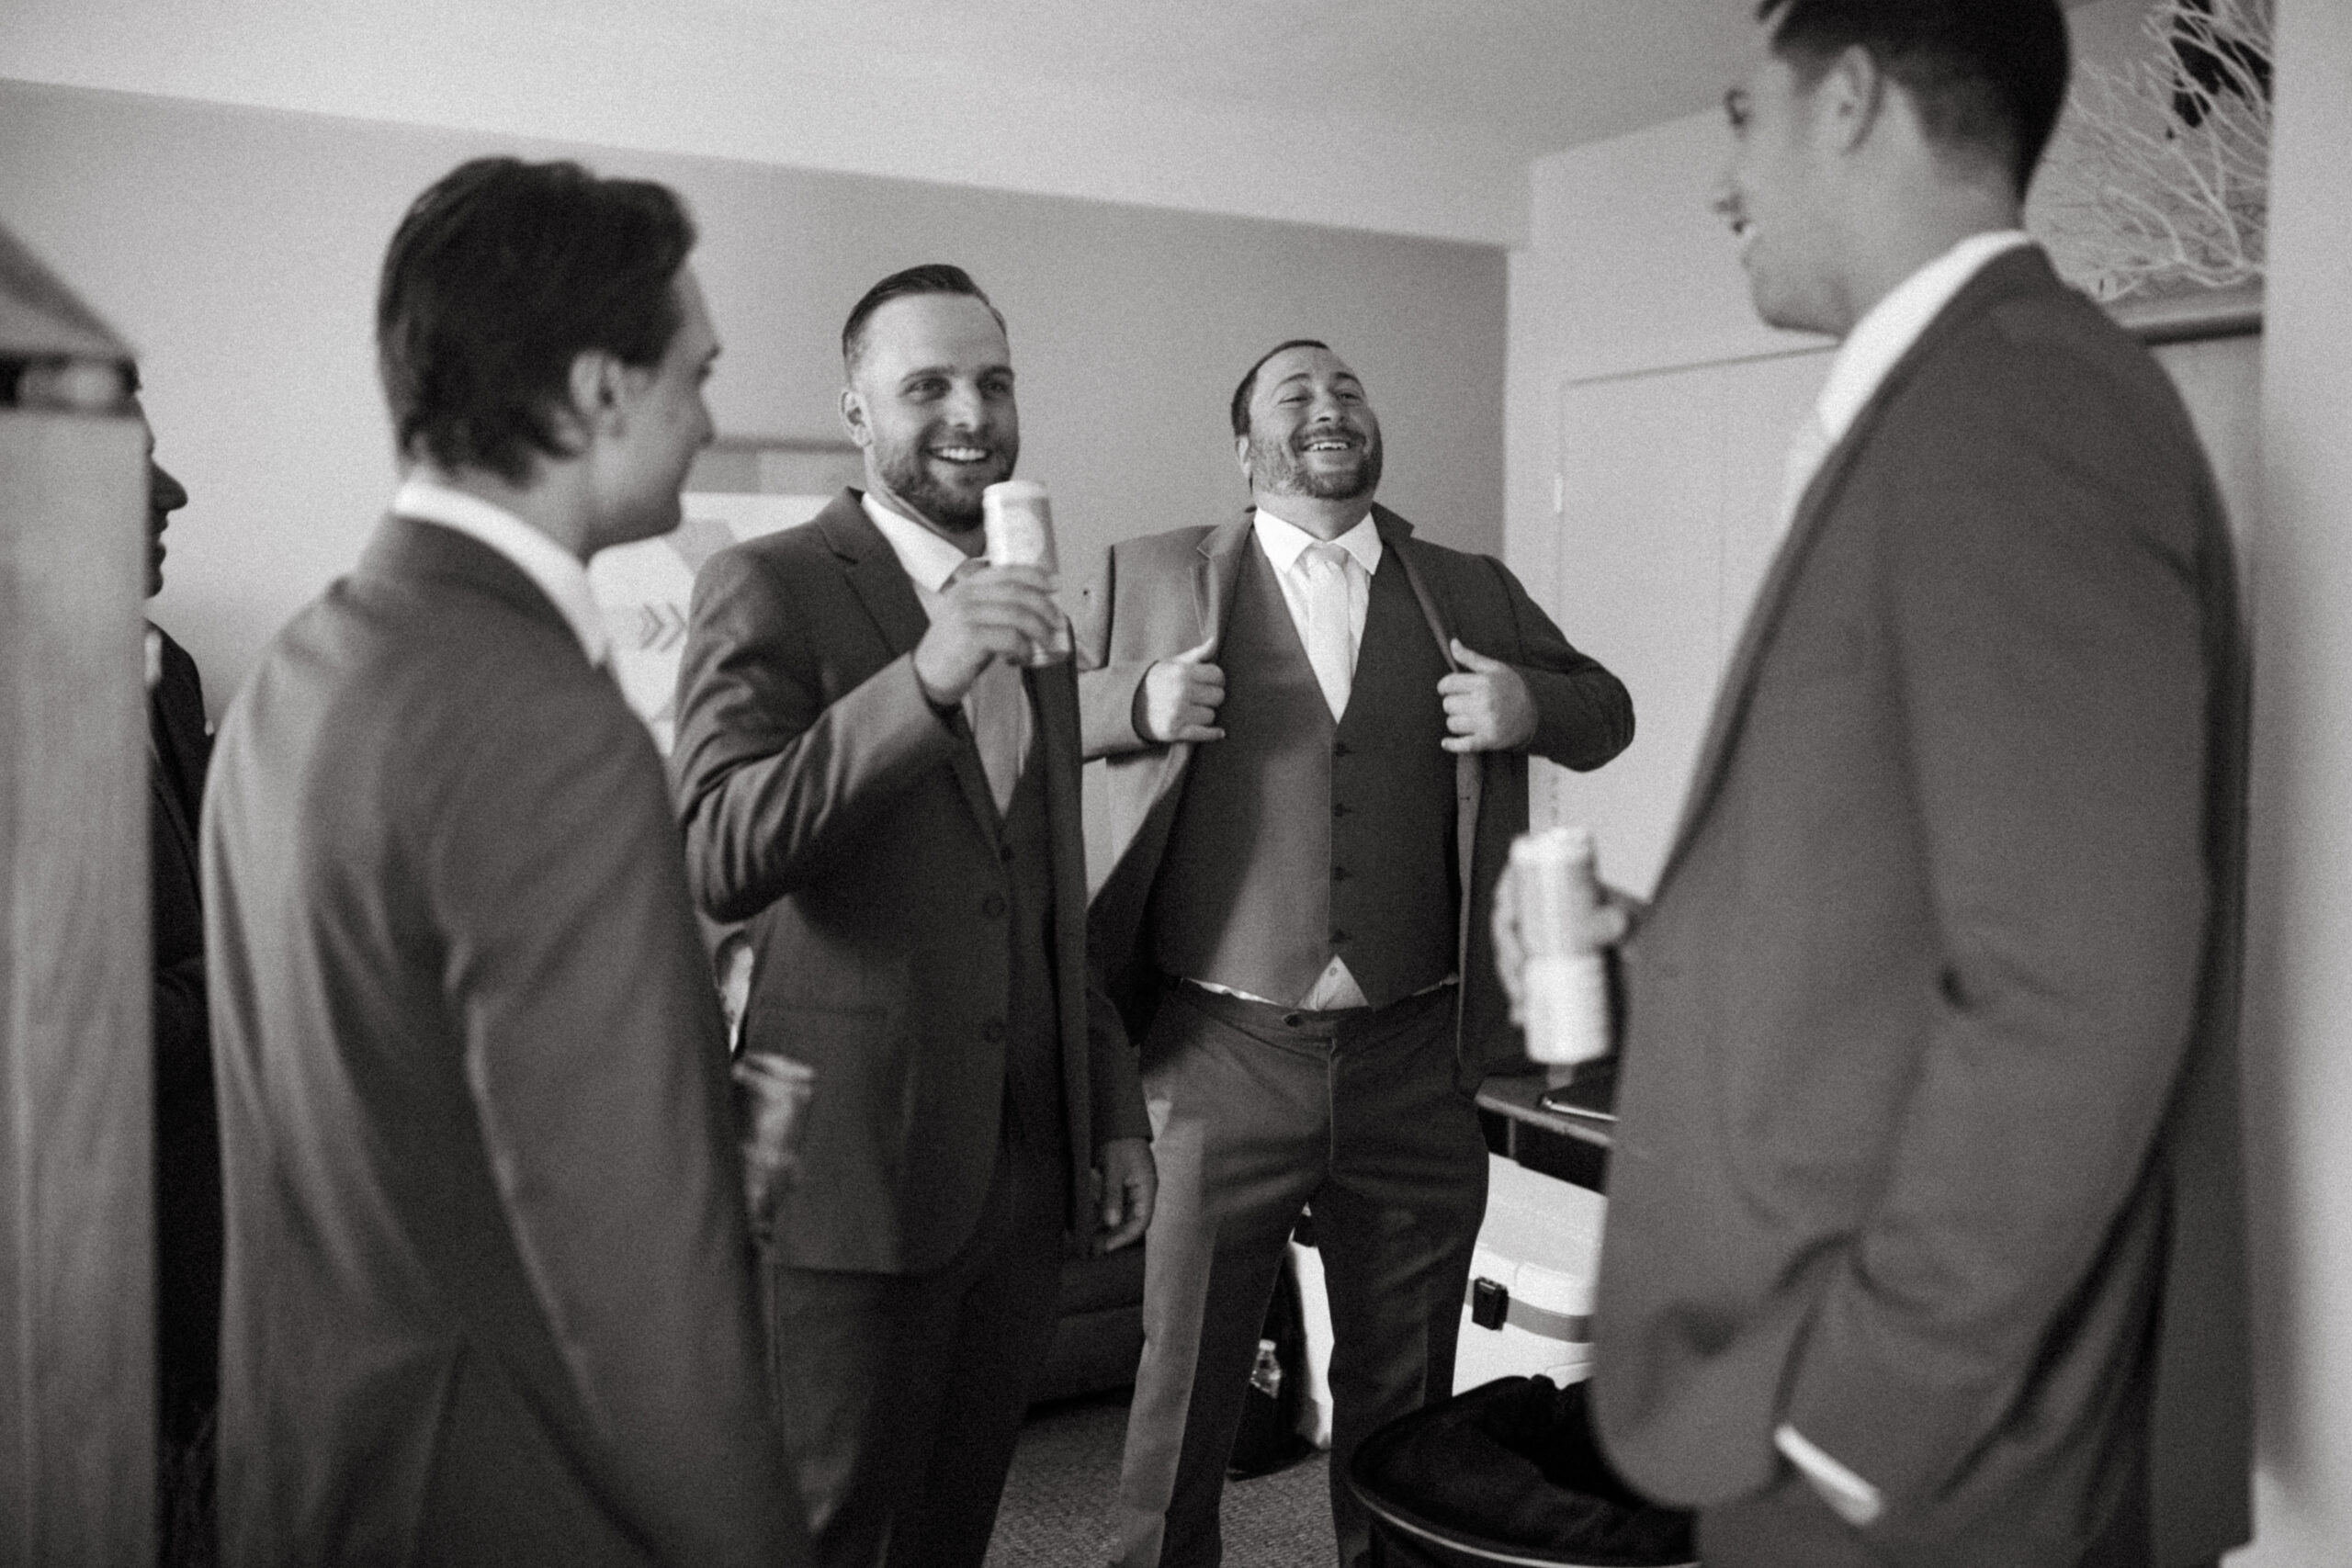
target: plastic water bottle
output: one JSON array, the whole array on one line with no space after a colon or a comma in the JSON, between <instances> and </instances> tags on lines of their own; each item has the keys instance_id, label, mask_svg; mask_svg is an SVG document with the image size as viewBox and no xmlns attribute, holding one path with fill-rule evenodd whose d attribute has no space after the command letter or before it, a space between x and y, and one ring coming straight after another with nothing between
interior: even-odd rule
<instances>
[{"instance_id":1,"label":"plastic water bottle","mask_svg":"<svg viewBox=\"0 0 2352 1568\"><path fill-rule=\"evenodd\" d=\"M1588 828L1555 828L1521 835L1512 845L1510 855L1521 935L1526 953L1523 976L1528 1054L1532 1060L1549 1065L1577 1065L1606 1055L1612 1045L1605 955L1587 943L1585 934L1602 905L1594 837Z\"/></svg>"}]
</instances>

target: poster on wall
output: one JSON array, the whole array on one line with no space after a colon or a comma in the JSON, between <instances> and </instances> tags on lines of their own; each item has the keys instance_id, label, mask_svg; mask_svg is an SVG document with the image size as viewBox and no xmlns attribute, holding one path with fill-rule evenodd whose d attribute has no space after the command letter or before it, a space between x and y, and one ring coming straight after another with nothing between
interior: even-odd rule
<instances>
[{"instance_id":1,"label":"poster on wall","mask_svg":"<svg viewBox=\"0 0 2352 1568\"><path fill-rule=\"evenodd\" d=\"M805 524L863 472L860 454L847 444L732 441L720 442L696 458L682 498L683 522L669 534L602 551L589 563L589 580L613 640L613 666L619 686L666 759L674 742L676 683L694 578L709 557L735 543Z\"/></svg>"}]
</instances>

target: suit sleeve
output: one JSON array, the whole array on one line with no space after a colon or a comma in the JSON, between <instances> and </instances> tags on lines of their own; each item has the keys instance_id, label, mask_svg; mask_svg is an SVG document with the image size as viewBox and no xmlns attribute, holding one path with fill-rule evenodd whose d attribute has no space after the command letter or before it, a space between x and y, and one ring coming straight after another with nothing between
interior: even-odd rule
<instances>
[{"instance_id":1,"label":"suit sleeve","mask_svg":"<svg viewBox=\"0 0 2352 1568\"><path fill-rule=\"evenodd\" d=\"M601 1495L670 1564L805 1562L803 1529L766 1402L722 1024L687 897L661 766L607 682L588 678L533 705L496 708L497 722L464 738L471 754L426 823L434 924L443 934L445 988L462 1017L465 1074L514 1248L591 1429L580 1459Z\"/></svg>"},{"instance_id":2,"label":"suit sleeve","mask_svg":"<svg viewBox=\"0 0 2352 1568\"><path fill-rule=\"evenodd\" d=\"M1075 630L1080 728L1081 754L1086 761L1141 750L1153 745L1136 731L1134 716L1136 697L1154 660L1110 661L1120 555L1116 546L1106 551L1097 579L1086 589Z\"/></svg>"},{"instance_id":3,"label":"suit sleeve","mask_svg":"<svg viewBox=\"0 0 2352 1568\"><path fill-rule=\"evenodd\" d=\"M1878 1208L1832 1266L1787 1385L1785 1419L1887 1495L1891 1517L1938 1489L1999 1424L2137 1187L2190 1037L2211 896L2203 857L2209 673L2193 555L2198 505L2176 454L2152 452L2126 407L2088 368L2047 355L2002 369L2003 402L1951 398L1924 413L1948 437L1910 455L1881 547L1878 587L1920 824L1924 879L1945 953Z\"/></svg>"},{"instance_id":4,"label":"suit sleeve","mask_svg":"<svg viewBox=\"0 0 2352 1568\"><path fill-rule=\"evenodd\" d=\"M1489 558L1483 558L1501 584L1521 655L1512 665L1527 683L1538 713L1537 728L1526 750L1559 765L1577 771L1596 769L1622 752L1634 738L1634 716L1631 699L1622 682L1597 661L1575 649L1505 565Z\"/></svg>"},{"instance_id":5,"label":"suit sleeve","mask_svg":"<svg viewBox=\"0 0 2352 1568\"><path fill-rule=\"evenodd\" d=\"M1090 964L1087 987L1088 1033L1090 1051L1091 1122L1097 1153L1104 1144L1119 1139L1151 1139L1151 1130L1140 1082L1139 1057L1118 1010Z\"/></svg>"},{"instance_id":6,"label":"suit sleeve","mask_svg":"<svg viewBox=\"0 0 2352 1568\"><path fill-rule=\"evenodd\" d=\"M908 654L828 704L807 619L782 572L752 552L734 548L712 558L696 579L679 680L675 764L691 886L702 908L717 920L745 920L808 881L831 852L907 785L952 758L957 732L923 694Z\"/></svg>"}]
</instances>

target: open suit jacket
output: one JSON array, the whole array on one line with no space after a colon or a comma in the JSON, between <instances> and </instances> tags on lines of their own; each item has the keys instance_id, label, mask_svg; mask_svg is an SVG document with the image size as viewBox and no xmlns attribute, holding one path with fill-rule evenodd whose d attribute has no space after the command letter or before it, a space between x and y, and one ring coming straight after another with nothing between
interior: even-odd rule
<instances>
[{"instance_id":1,"label":"open suit jacket","mask_svg":"<svg viewBox=\"0 0 2352 1568\"><path fill-rule=\"evenodd\" d=\"M2248 1422L2233 1042L2242 888L2245 686L2231 550L2216 491L2180 401L2154 359L2027 249L1993 261L1932 321L1812 481L1730 665L1655 900L1627 959L1631 996L1599 1303L1597 1405L1603 1439L1628 1477L1666 1500L1707 1505L1755 1493L1774 1472L1773 1427L1782 1419L1883 1491L1887 1515L1870 1533L1891 1562L2071 1564L2128 1483L2145 1487L2159 1563L2202 1562L2245 1538Z\"/></svg>"},{"instance_id":2,"label":"open suit jacket","mask_svg":"<svg viewBox=\"0 0 2352 1568\"><path fill-rule=\"evenodd\" d=\"M976 1225L999 1152L1011 957L1005 851L978 750L960 712L943 716L922 693L910 656L930 625L911 581L851 490L807 525L750 540L715 556L697 575L680 676L675 772L695 889L713 918L749 920L756 961L745 1021L745 1047L802 1060L817 1073L797 1181L778 1204L775 1243L782 1261L796 1268L921 1273L949 1260ZM1069 664L1026 670L1051 827L1057 1032L1069 1162L1069 1227L1082 1239L1100 1223L1089 1184L1096 1150L1111 1139L1148 1136L1133 1047L1088 977L1076 695Z\"/></svg>"},{"instance_id":3,"label":"open suit jacket","mask_svg":"<svg viewBox=\"0 0 2352 1568\"><path fill-rule=\"evenodd\" d=\"M1634 737L1634 710L1623 684L1599 663L1577 651L1499 561L1419 541L1406 520L1377 505L1372 512L1385 554L1404 570L1430 629L1452 666L1451 638L1510 665L1525 679L1538 713L1537 731L1522 750L1463 754L1456 766L1457 964L1457 1077L1465 1093L1519 1044L1496 974L1486 912L1510 843L1528 823L1527 752L1580 771L1597 767L1621 752ZM1160 991L1148 917L1153 886L1180 801L1193 743L1147 744L1133 728L1134 698L1151 664L1205 643L1213 662L1239 576L1243 550L1256 547L1250 511L1220 525L1181 529L1115 545L1090 592L1078 636L1084 736L1089 757L1107 756L1113 855L1091 909L1097 958L1133 1037L1142 1039Z\"/></svg>"},{"instance_id":4,"label":"open suit jacket","mask_svg":"<svg viewBox=\"0 0 2352 1568\"><path fill-rule=\"evenodd\" d=\"M723 1027L689 899L660 760L609 676L590 665L559 610L505 558L457 531L396 516L383 525L358 568L281 632L222 725L204 822L205 893L230 1224L219 1482L222 1561L235 1563L772 1563L789 1561L798 1515L767 1408Z\"/></svg>"}]
</instances>

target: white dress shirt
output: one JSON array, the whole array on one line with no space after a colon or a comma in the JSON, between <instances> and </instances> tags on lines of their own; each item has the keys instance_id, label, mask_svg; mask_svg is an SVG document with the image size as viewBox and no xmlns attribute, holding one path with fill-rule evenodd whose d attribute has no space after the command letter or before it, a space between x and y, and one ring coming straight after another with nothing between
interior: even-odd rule
<instances>
[{"instance_id":1,"label":"white dress shirt","mask_svg":"<svg viewBox=\"0 0 2352 1568\"><path fill-rule=\"evenodd\" d=\"M1785 531L1821 462L1845 435L1892 370L1957 294L1989 263L2009 251L2034 243L2023 231L1985 231L1965 238L1905 279L1865 313L1841 343L1816 403L1792 439L1780 519Z\"/></svg>"},{"instance_id":2,"label":"white dress shirt","mask_svg":"<svg viewBox=\"0 0 2352 1568\"><path fill-rule=\"evenodd\" d=\"M532 581L562 615L592 666L605 666L610 651L610 635L583 564L546 534L492 502L424 477L412 475L401 484L390 505L393 514L446 527L472 537L510 561Z\"/></svg>"},{"instance_id":3,"label":"white dress shirt","mask_svg":"<svg viewBox=\"0 0 2352 1568\"><path fill-rule=\"evenodd\" d=\"M999 660L987 665L961 703L967 721L973 732L1000 815L1009 809L1012 795L1034 741L1035 721L1019 667ZM924 525L900 514L868 492L861 498L865 512L883 536L911 582L927 619L956 573L972 564L985 565L985 558L973 558Z\"/></svg>"},{"instance_id":4,"label":"white dress shirt","mask_svg":"<svg viewBox=\"0 0 2352 1568\"><path fill-rule=\"evenodd\" d=\"M1999 231L1971 235L1908 277L1867 311L1840 345L1816 404L1792 442L1781 521L1783 531L1789 525L1815 473L1826 454L1846 435L1861 411L1940 311L1990 261L2032 241L2021 231ZM1861 1529L1883 1513L1883 1497L1871 1483L1784 1422L1773 1431L1774 1445L1804 1476L1823 1500L1848 1523Z\"/></svg>"}]
</instances>

